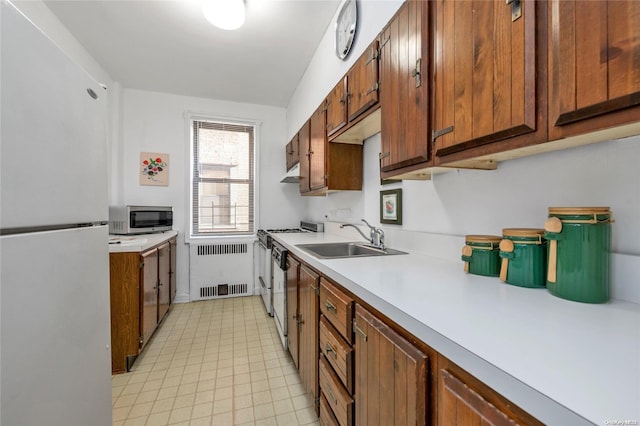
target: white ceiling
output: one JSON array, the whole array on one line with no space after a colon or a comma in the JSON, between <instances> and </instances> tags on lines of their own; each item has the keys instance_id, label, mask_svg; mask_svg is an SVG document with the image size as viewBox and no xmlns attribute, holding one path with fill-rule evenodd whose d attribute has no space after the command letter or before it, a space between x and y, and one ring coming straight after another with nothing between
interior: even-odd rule
<instances>
[{"instance_id":1,"label":"white ceiling","mask_svg":"<svg viewBox=\"0 0 640 426\"><path fill-rule=\"evenodd\" d=\"M94 0L45 0L46 5L111 76L124 87L207 98L286 107L312 56L337 10L340 0L246 0L247 14L244 26L236 31L221 30L208 23L200 12L200 0L106 1Z\"/></svg>"}]
</instances>

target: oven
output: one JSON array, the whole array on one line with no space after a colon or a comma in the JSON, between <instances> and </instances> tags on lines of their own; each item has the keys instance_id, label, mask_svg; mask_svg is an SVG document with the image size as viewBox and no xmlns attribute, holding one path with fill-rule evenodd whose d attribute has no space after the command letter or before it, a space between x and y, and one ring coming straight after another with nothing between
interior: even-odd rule
<instances>
[{"instance_id":1,"label":"oven","mask_svg":"<svg viewBox=\"0 0 640 426\"><path fill-rule=\"evenodd\" d=\"M272 285L271 266L272 262L271 257L271 249L272 241L271 237L267 231L261 229L257 231L258 245L258 282L260 294L263 300L267 314L273 317L272 292Z\"/></svg>"},{"instance_id":2,"label":"oven","mask_svg":"<svg viewBox=\"0 0 640 426\"><path fill-rule=\"evenodd\" d=\"M273 305L273 314L275 321L277 330L284 348L287 349L287 305L286 300L287 262L288 250L276 241L272 241L272 271L273 281L272 285Z\"/></svg>"},{"instance_id":3,"label":"oven","mask_svg":"<svg viewBox=\"0 0 640 426\"><path fill-rule=\"evenodd\" d=\"M258 243L258 278L261 295L268 313L275 318L276 326L284 347L287 348L286 299L286 267L288 251L284 246L273 239L271 234L311 232L324 232L323 223L301 221L299 228L269 229L265 230L261 229L257 231Z\"/></svg>"}]
</instances>

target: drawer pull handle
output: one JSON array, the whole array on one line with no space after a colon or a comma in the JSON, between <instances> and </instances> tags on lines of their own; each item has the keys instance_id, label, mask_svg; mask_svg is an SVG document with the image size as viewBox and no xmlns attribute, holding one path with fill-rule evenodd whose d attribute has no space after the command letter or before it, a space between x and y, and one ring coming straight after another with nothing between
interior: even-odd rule
<instances>
[{"instance_id":1,"label":"drawer pull handle","mask_svg":"<svg viewBox=\"0 0 640 426\"><path fill-rule=\"evenodd\" d=\"M336 306L331 303L330 301L326 301L325 304L326 309L330 312L332 312L335 314L337 314L337 310Z\"/></svg>"},{"instance_id":2,"label":"drawer pull handle","mask_svg":"<svg viewBox=\"0 0 640 426\"><path fill-rule=\"evenodd\" d=\"M356 320L354 318L353 323L353 328L356 333L360 335L363 340L366 341L368 340L367 334L361 329L357 326Z\"/></svg>"},{"instance_id":3,"label":"drawer pull handle","mask_svg":"<svg viewBox=\"0 0 640 426\"><path fill-rule=\"evenodd\" d=\"M325 349L327 353L328 354L332 354L333 358L336 359L337 359L337 354L336 352L329 343L327 343Z\"/></svg>"},{"instance_id":4,"label":"drawer pull handle","mask_svg":"<svg viewBox=\"0 0 640 426\"><path fill-rule=\"evenodd\" d=\"M332 400L334 404L337 404L337 399L334 395L330 388L326 387L327 392Z\"/></svg>"}]
</instances>

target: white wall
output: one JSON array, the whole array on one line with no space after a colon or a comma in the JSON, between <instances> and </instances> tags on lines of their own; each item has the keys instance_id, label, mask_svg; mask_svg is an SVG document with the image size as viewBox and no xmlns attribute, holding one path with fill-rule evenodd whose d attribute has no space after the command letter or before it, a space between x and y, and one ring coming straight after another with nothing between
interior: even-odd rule
<instances>
[{"instance_id":1,"label":"white wall","mask_svg":"<svg viewBox=\"0 0 640 426\"><path fill-rule=\"evenodd\" d=\"M362 193L332 193L325 197L305 197L307 218L313 220L359 221L362 217L379 226L379 191L384 189L403 188L403 226L385 225L386 230L394 229L459 236L470 234L500 234L504 227L543 227L549 206L611 206L614 216L612 248L613 252L640 255L640 188L640 170L637 166L637 160L640 156L640 136L499 163L497 171L457 170L434 177L432 181L407 181L382 187L379 182L378 155L380 148L380 134L364 141L364 184ZM352 55L347 63L339 62L333 53L333 26L329 28L287 109L288 134L292 136L378 32L394 14L400 3L388 1L381 2L364 0L359 3L361 7L361 32Z\"/></svg>"},{"instance_id":2,"label":"white wall","mask_svg":"<svg viewBox=\"0 0 640 426\"><path fill-rule=\"evenodd\" d=\"M185 112L190 111L201 115L261 122L258 143L258 198L257 219L258 227L269 228L298 225L303 207L303 202L298 194L298 186L279 182L285 171L285 149L286 131L285 110L281 108L189 97L129 89L123 89L121 121L122 136L118 143L117 156L113 173L118 175L119 186L114 198L121 204L168 205L174 206L174 229L179 232L178 256L178 299L188 300L189 288L188 247L183 244L187 230L189 182L189 159L188 150L189 142L186 126ZM138 163L140 151L169 153L169 186L140 186Z\"/></svg>"}]
</instances>

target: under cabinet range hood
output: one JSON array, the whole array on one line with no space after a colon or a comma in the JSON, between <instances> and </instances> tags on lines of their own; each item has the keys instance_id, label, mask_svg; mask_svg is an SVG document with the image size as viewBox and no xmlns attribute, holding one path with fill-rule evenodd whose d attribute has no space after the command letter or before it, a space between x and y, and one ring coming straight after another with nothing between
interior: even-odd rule
<instances>
[{"instance_id":1,"label":"under cabinet range hood","mask_svg":"<svg viewBox=\"0 0 640 426\"><path fill-rule=\"evenodd\" d=\"M299 183L300 178L299 175L299 163L298 163L291 168L280 181L282 183Z\"/></svg>"}]
</instances>

